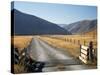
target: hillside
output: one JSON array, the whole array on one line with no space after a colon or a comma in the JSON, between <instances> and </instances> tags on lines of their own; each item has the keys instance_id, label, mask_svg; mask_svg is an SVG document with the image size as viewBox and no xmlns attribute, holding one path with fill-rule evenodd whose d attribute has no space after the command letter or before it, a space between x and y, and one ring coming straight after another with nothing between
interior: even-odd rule
<instances>
[{"instance_id":1,"label":"hillside","mask_svg":"<svg viewBox=\"0 0 100 75\"><path fill-rule=\"evenodd\" d=\"M70 33L65 29L61 27L56 24L50 22L40 18L33 15L30 15L19 11L15 9L14 8L11 12L12 24L12 28L14 25L14 29L13 27L14 31L13 29L14 35L35 35L50 34L64 34L62 35L68 34L72 34Z\"/></svg>"},{"instance_id":2,"label":"hillside","mask_svg":"<svg viewBox=\"0 0 100 75\"><path fill-rule=\"evenodd\" d=\"M94 36L92 35L96 36L97 36L97 30L95 28L94 30L84 33L84 35L88 35L91 36L89 35Z\"/></svg>"},{"instance_id":3,"label":"hillside","mask_svg":"<svg viewBox=\"0 0 100 75\"><path fill-rule=\"evenodd\" d=\"M72 33L75 34L80 34L88 32L93 30L97 28L97 20L82 20L84 21L79 21L65 26L63 27Z\"/></svg>"}]
</instances>

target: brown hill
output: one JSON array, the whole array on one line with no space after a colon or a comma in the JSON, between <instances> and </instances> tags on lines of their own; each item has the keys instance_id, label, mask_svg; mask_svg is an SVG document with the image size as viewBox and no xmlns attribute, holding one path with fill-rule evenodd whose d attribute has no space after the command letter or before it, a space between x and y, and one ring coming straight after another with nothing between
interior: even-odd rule
<instances>
[{"instance_id":1,"label":"brown hill","mask_svg":"<svg viewBox=\"0 0 100 75\"><path fill-rule=\"evenodd\" d=\"M97 29L93 29L95 30L92 30L83 34L87 35L92 36L97 36Z\"/></svg>"}]
</instances>

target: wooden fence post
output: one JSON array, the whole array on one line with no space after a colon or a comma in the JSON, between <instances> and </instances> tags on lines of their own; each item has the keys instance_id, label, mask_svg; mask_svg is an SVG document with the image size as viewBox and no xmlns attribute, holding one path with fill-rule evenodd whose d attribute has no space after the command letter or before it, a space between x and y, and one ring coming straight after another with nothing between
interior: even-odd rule
<instances>
[{"instance_id":1,"label":"wooden fence post","mask_svg":"<svg viewBox=\"0 0 100 75\"><path fill-rule=\"evenodd\" d=\"M92 63L94 59L93 50L93 43L94 42L90 41L89 46L89 59Z\"/></svg>"},{"instance_id":2,"label":"wooden fence post","mask_svg":"<svg viewBox=\"0 0 100 75\"><path fill-rule=\"evenodd\" d=\"M81 44L80 46L80 57L81 55Z\"/></svg>"},{"instance_id":3,"label":"wooden fence post","mask_svg":"<svg viewBox=\"0 0 100 75\"><path fill-rule=\"evenodd\" d=\"M74 40L74 45L75 43L75 38Z\"/></svg>"},{"instance_id":4,"label":"wooden fence post","mask_svg":"<svg viewBox=\"0 0 100 75\"><path fill-rule=\"evenodd\" d=\"M84 39L84 46L86 42Z\"/></svg>"},{"instance_id":5,"label":"wooden fence post","mask_svg":"<svg viewBox=\"0 0 100 75\"><path fill-rule=\"evenodd\" d=\"M78 40L78 45L80 45L80 40Z\"/></svg>"},{"instance_id":6,"label":"wooden fence post","mask_svg":"<svg viewBox=\"0 0 100 75\"><path fill-rule=\"evenodd\" d=\"M70 42L72 42L72 40L70 38Z\"/></svg>"},{"instance_id":7,"label":"wooden fence post","mask_svg":"<svg viewBox=\"0 0 100 75\"><path fill-rule=\"evenodd\" d=\"M66 43L66 39L65 37L65 41Z\"/></svg>"}]
</instances>

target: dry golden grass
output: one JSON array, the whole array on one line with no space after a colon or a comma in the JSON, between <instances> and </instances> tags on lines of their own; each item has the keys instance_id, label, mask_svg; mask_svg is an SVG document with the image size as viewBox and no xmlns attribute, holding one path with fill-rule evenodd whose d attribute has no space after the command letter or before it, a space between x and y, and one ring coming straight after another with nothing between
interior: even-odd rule
<instances>
[{"instance_id":1,"label":"dry golden grass","mask_svg":"<svg viewBox=\"0 0 100 75\"><path fill-rule=\"evenodd\" d=\"M17 50L22 50L22 49L27 47L29 45L32 38L32 36L12 36L11 41L12 39L11 43L15 46L13 47L17 47L19 49Z\"/></svg>"},{"instance_id":2,"label":"dry golden grass","mask_svg":"<svg viewBox=\"0 0 100 75\"><path fill-rule=\"evenodd\" d=\"M72 43L67 43L61 40L49 38L47 37L41 37L43 38L39 38L42 40L55 47L59 48L63 48L67 50L67 52L68 52L72 55L76 57L79 55L79 46L71 44ZM74 50L74 54L73 52ZM78 49L78 50L77 51L77 49ZM76 56L76 54L77 54L77 55Z\"/></svg>"},{"instance_id":3,"label":"dry golden grass","mask_svg":"<svg viewBox=\"0 0 100 75\"><path fill-rule=\"evenodd\" d=\"M94 38L94 34L96 38L97 34L97 29L93 29L95 30L90 31L84 34L86 35L93 36Z\"/></svg>"},{"instance_id":4,"label":"dry golden grass","mask_svg":"<svg viewBox=\"0 0 100 75\"><path fill-rule=\"evenodd\" d=\"M59 48L63 48L64 49L72 55L72 56L77 57L80 55L80 44L84 45L84 41L85 41L85 45L89 46L88 45L90 41L93 41L94 45L94 48L97 48L97 40L95 36L95 38L90 36L82 35L59 35L61 36L57 35L52 35L54 36L44 36L42 37L41 35L40 39L55 47ZM79 39L80 43L79 45L78 41ZM71 42L67 40L70 40L71 38ZM75 39L75 44L74 42Z\"/></svg>"},{"instance_id":5,"label":"dry golden grass","mask_svg":"<svg viewBox=\"0 0 100 75\"><path fill-rule=\"evenodd\" d=\"M26 69L25 71L25 66L19 64L15 64L14 67L14 72L15 74L22 73L26 73L27 71Z\"/></svg>"}]
</instances>

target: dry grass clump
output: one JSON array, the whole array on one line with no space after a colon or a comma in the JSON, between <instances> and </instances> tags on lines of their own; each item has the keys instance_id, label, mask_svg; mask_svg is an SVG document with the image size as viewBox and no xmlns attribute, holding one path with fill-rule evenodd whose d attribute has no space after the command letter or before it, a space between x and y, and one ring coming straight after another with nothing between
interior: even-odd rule
<instances>
[{"instance_id":1,"label":"dry grass clump","mask_svg":"<svg viewBox=\"0 0 100 75\"><path fill-rule=\"evenodd\" d=\"M18 49L18 50L22 50L28 46L29 45L32 38L32 36L12 36L11 41L11 42L14 46L15 47L19 48Z\"/></svg>"},{"instance_id":2,"label":"dry grass clump","mask_svg":"<svg viewBox=\"0 0 100 75\"><path fill-rule=\"evenodd\" d=\"M15 74L22 73L26 73L28 71L26 70L24 65L16 64L14 64L14 72Z\"/></svg>"}]
</instances>

